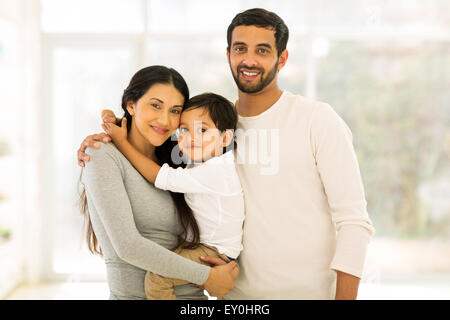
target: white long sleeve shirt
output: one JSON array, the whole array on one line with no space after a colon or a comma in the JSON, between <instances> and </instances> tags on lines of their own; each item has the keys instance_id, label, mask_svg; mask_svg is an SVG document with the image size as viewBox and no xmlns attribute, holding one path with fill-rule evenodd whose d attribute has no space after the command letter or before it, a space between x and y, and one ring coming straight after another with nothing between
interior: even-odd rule
<instances>
[{"instance_id":1,"label":"white long sleeve shirt","mask_svg":"<svg viewBox=\"0 0 450 320\"><path fill-rule=\"evenodd\" d=\"M223 253L232 258L237 258L242 249L242 241L244 214L244 204L243 193L236 170L233 151L229 151L224 154L210 159L200 164L190 164L185 168L174 169L165 164L161 168L155 181L155 186L161 189L184 193L186 202L193 212L200 230L200 243L216 247L220 253Z\"/></svg>"},{"instance_id":2,"label":"white long sleeve shirt","mask_svg":"<svg viewBox=\"0 0 450 320\"><path fill-rule=\"evenodd\" d=\"M368 243L374 231L366 209L366 202L357 159L353 148L351 132L344 122L328 104L310 100L284 91L279 100L270 108L257 116L247 117L240 116L236 133L237 147L236 159L238 172L244 193L246 214L243 241L244 248L238 260L240 272L234 288L225 298L230 299L335 299L336 269L361 278Z\"/></svg>"}]
</instances>

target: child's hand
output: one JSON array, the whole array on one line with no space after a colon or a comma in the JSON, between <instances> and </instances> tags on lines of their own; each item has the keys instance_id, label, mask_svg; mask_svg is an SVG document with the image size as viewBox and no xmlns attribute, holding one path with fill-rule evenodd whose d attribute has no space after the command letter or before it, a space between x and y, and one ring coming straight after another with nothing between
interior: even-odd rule
<instances>
[{"instance_id":1,"label":"child's hand","mask_svg":"<svg viewBox=\"0 0 450 320\"><path fill-rule=\"evenodd\" d=\"M125 117L124 116L121 123L121 127L118 126L113 123L110 123L106 122L102 124L102 127L115 143L118 142L122 141L127 139L127 121Z\"/></svg>"},{"instance_id":2,"label":"child's hand","mask_svg":"<svg viewBox=\"0 0 450 320\"><path fill-rule=\"evenodd\" d=\"M119 121L119 119L117 119L113 111L108 109L104 109L103 111L102 109L101 115L102 121L105 123L118 123Z\"/></svg>"}]
</instances>

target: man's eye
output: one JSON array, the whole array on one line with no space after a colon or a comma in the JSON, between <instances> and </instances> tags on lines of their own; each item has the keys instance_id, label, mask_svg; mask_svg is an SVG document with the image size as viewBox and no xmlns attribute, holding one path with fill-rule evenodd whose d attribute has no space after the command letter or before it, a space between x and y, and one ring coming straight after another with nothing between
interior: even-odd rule
<instances>
[{"instance_id":1,"label":"man's eye","mask_svg":"<svg viewBox=\"0 0 450 320\"><path fill-rule=\"evenodd\" d=\"M244 52L245 48L243 47L236 47L235 50L237 52Z\"/></svg>"}]
</instances>

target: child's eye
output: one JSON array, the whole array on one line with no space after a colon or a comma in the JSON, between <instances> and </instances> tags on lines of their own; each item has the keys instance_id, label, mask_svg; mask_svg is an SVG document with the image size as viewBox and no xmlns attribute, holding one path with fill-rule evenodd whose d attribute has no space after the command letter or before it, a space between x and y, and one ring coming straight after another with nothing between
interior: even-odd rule
<instances>
[{"instance_id":1,"label":"child's eye","mask_svg":"<svg viewBox=\"0 0 450 320\"><path fill-rule=\"evenodd\" d=\"M188 132L188 129L186 128L180 128L178 129L180 133L184 133Z\"/></svg>"}]
</instances>

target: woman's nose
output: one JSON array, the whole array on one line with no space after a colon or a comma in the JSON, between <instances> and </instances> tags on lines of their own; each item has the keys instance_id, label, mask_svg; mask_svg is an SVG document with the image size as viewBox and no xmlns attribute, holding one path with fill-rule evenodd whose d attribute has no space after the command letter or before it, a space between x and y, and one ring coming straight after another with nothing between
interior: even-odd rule
<instances>
[{"instance_id":1,"label":"woman's nose","mask_svg":"<svg viewBox=\"0 0 450 320\"><path fill-rule=\"evenodd\" d=\"M170 123L169 119L169 115L168 112L161 112L160 116L158 120L159 124L164 127L169 128Z\"/></svg>"}]
</instances>

